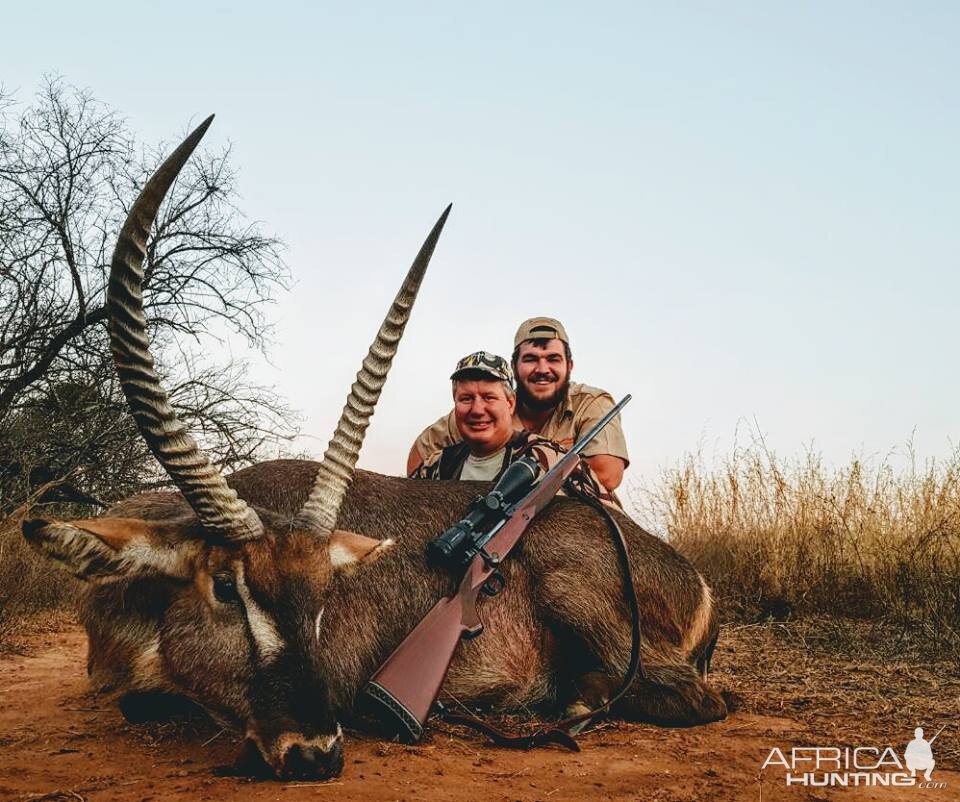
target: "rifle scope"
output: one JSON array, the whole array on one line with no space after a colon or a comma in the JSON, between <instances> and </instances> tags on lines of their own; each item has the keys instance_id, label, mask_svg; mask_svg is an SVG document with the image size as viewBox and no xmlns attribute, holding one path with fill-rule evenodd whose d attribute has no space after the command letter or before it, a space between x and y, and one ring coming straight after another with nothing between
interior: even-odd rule
<instances>
[{"instance_id":1,"label":"rifle scope","mask_svg":"<svg viewBox=\"0 0 960 802\"><path fill-rule=\"evenodd\" d=\"M454 569L465 568L477 554L492 527L508 517L511 505L523 498L540 477L541 466L533 456L525 456L510 465L492 490L474 501L465 517L426 544L429 561Z\"/></svg>"}]
</instances>

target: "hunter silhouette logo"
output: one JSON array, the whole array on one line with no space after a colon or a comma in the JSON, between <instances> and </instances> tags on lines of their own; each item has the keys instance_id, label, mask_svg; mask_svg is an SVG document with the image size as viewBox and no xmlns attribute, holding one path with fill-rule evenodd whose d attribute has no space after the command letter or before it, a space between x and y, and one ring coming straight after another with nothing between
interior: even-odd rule
<instances>
[{"instance_id":1,"label":"hunter silhouette logo","mask_svg":"<svg viewBox=\"0 0 960 802\"><path fill-rule=\"evenodd\" d=\"M902 760L894 747L795 747L786 752L776 747L772 749L761 767L761 771L770 766L782 766L785 770L785 782L787 786L795 785L815 787L840 786L882 786L932 788L946 788L946 782L934 782L931 775L936 764L931 746L945 729L944 724L929 741L924 738L924 729L918 726L914 731L914 739L907 744Z\"/></svg>"},{"instance_id":2,"label":"hunter silhouette logo","mask_svg":"<svg viewBox=\"0 0 960 802\"><path fill-rule=\"evenodd\" d=\"M923 738L924 730L919 727L914 730L915 738L907 745L904 755L904 762L914 778L919 770L924 773L924 781L931 782L931 775L935 762L931 747L946 725L944 725L929 742Z\"/></svg>"}]
</instances>

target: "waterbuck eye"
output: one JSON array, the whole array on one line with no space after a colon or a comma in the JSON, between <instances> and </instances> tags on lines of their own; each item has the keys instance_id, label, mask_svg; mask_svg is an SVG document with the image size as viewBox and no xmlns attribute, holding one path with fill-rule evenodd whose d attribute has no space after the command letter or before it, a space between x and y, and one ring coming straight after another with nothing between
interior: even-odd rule
<instances>
[{"instance_id":1,"label":"waterbuck eye","mask_svg":"<svg viewBox=\"0 0 960 802\"><path fill-rule=\"evenodd\" d=\"M235 580L232 574L226 573L219 573L214 575L213 580L213 586L215 598L220 602L226 604L235 603L240 602Z\"/></svg>"}]
</instances>

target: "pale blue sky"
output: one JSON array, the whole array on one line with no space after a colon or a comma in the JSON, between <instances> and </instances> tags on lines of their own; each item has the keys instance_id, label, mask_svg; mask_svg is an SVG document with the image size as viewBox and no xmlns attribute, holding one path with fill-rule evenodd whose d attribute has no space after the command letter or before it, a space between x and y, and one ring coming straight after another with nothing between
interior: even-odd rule
<instances>
[{"instance_id":1,"label":"pale blue sky","mask_svg":"<svg viewBox=\"0 0 960 802\"><path fill-rule=\"evenodd\" d=\"M276 2L266 4L181 2L6 5L1 81L27 99L45 72L58 72L122 112L145 141L172 140L211 111L218 114L209 142L233 142L245 211L284 238L297 287L277 304L276 368L255 369L306 413L304 448L321 454L360 359L420 241L447 202L455 206L371 429L360 464L387 472L399 470L413 436L448 406L448 373L459 356L482 347L508 355L516 325L531 314L554 314L568 325L576 358L575 378L636 397L624 415L635 480L650 477L702 442L709 453L727 451L739 420L756 418L771 447L790 455L812 440L830 461L844 461L853 451L882 455L915 432L920 456L944 455L960 433L960 385L953 364L958 279L960 6L950 3L354 3Z\"/></svg>"}]
</instances>

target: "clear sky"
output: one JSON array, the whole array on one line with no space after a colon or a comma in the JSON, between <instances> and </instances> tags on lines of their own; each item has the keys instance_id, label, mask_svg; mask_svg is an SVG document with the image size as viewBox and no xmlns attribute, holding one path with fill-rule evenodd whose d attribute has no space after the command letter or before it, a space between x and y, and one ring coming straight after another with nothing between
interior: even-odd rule
<instances>
[{"instance_id":1,"label":"clear sky","mask_svg":"<svg viewBox=\"0 0 960 802\"><path fill-rule=\"evenodd\" d=\"M27 100L45 72L57 72L122 112L144 141L172 140L212 111L211 144L233 143L245 211L285 239L296 288L278 300L273 366L259 365L254 376L276 385L305 416L303 449L321 454L360 360L421 240L448 201L455 205L365 444L361 466L398 473L414 435L449 406L448 374L459 357L480 347L507 355L519 321L540 313L559 317L568 327L575 356L574 378L634 397L624 419L634 480L646 479L699 445L722 455L729 449L739 422L756 420L769 445L788 456L811 441L834 463L854 453L883 454L912 435L920 456L944 455L960 435L960 381L952 359L957 341L960 102L960 5L947 2L501 3L91 2L5 5L1 81Z\"/></svg>"}]
</instances>

